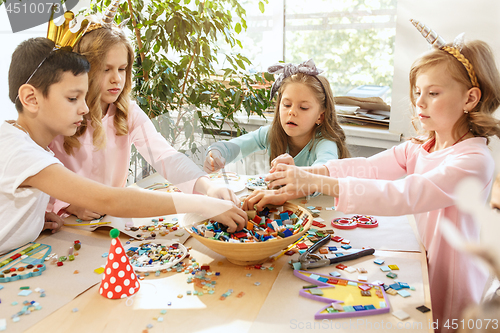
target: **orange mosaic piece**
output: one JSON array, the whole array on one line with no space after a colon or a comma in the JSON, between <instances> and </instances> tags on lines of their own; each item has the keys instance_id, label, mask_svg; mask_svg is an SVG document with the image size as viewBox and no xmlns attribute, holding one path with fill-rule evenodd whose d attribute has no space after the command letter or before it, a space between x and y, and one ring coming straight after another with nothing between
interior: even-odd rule
<instances>
[{"instance_id":1,"label":"orange mosaic piece","mask_svg":"<svg viewBox=\"0 0 500 333\"><path fill-rule=\"evenodd\" d=\"M348 282L348 281L343 279L339 279L338 281L338 285L345 286L347 286Z\"/></svg>"}]
</instances>

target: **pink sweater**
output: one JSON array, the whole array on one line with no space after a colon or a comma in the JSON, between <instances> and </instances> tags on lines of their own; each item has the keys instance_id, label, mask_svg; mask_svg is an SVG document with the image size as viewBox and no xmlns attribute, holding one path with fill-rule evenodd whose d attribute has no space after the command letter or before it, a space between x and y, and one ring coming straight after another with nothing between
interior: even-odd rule
<instances>
[{"instance_id":1,"label":"pink sweater","mask_svg":"<svg viewBox=\"0 0 500 333\"><path fill-rule=\"evenodd\" d=\"M431 153L426 150L428 142L423 145L413 143L409 141L368 158L357 158L329 161L326 165L332 177L339 178L340 194L337 209L345 213L384 215L396 215L415 214L416 221L421 240L427 251L431 297L434 323L437 319L442 333L447 330L441 326L449 319L461 319L462 310L471 303L479 303L487 278L487 271L475 264L473 259L454 250L441 235L438 225L441 219L445 217L453 223L467 239L477 242L479 238L479 228L470 215L461 212L454 204L454 190L457 183L467 177L475 177L484 185L480 197L486 202L493 181L494 161L486 144L486 139L477 137L465 140L451 147Z\"/></svg>"},{"instance_id":2,"label":"pink sweater","mask_svg":"<svg viewBox=\"0 0 500 333\"><path fill-rule=\"evenodd\" d=\"M69 169L82 176L113 187L122 187L126 185L129 168L132 144L133 143L142 156L166 179L177 186L185 193L193 193L194 186L197 179L206 174L193 162L185 155L175 150L157 131L147 115L133 101L129 110L128 123L129 134L122 136L117 136L114 126L114 118L116 111L116 106L112 103L102 121L106 136L106 148L95 151L92 135L94 131L90 124L85 133L78 139L82 144L81 149L74 149L74 155L67 155L63 149L64 136L57 136L49 147L54 152L56 157ZM56 200L52 210L57 213L61 213L69 204Z\"/></svg>"}]
</instances>

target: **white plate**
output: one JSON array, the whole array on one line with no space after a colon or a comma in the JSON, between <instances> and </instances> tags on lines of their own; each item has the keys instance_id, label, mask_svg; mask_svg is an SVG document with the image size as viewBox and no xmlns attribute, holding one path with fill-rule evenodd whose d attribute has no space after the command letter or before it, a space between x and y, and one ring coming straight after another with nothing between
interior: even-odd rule
<instances>
[{"instance_id":1,"label":"white plate","mask_svg":"<svg viewBox=\"0 0 500 333\"><path fill-rule=\"evenodd\" d=\"M183 245L177 242L172 241L163 239L164 240L156 240L136 241L132 242L125 247L127 253L131 247L139 247L143 244L154 244L168 246L175 244L178 244L178 249L182 255L180 257L166 263L154 262L151 265L147 264L140 264L135 260L129 257L130 262L133 268L137 272L154 272L172 267L183 260L187 256L188 252L187 248ZM142 260L140 256L138 260ZM144 260L145 263L148 260Z\"/></svg>"},{"instance_id":2,"label":"white plate","mask_svg":"<svg viewBox=\"0 0 500 333\"><path fill-rule=\"evenodd\" d=\"M245 184L247 189L252 190L266 190L267 188L267 183L260 185L261 182L257 180L261 179L263 183L263 178L264 180L265 176L257 175L255 176L249 176L246 181Z\"/></svg>"},{"instance_id":3,"label":"white plate","mask_svg":"<svg viewBox=\"0 0 500 333\"><path fill-rule=\"evenodd\" d=\"M233 172L226 172L226 177L220 172L212 174L208 175L210 178L210 180L219 186L224 187L230 189L236 193L245 190L245 186L246 182L244 178Z\"/></svg>"}]
</instances>

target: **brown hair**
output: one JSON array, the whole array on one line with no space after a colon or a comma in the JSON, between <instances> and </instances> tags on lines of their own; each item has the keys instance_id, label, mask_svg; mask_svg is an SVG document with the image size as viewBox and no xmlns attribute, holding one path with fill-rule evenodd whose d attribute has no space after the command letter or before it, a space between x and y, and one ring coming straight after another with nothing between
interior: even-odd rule
<instances>
[{"instance_id":1,"label":"brown hair","mask_svg":"<svg viewBox=\"0 0 500 333\"><path fill-rule=\"evenodd\" d=\"M275 113L273 123L268 135L270 144L270 161L287 151L289 137L284 130L281 124L280 117L280 106L283 93L289 83L301 83L311 88L324 113L324 119L319 126L316 126L315 131L312 138L313 142L310 149L314 147L316 140L323 138L335 142L338 148L339 158L346 158L351 157L346 145L346 136L337 119L334 102L333 93L329 83L325 77L320 75L314 76L299 73L286 78L282 83L278 91Z\"/></svg>"},{"instance_id":2,"label":"brown hair","mask_svg":"<svg viewBox=\"0 0 500 333\"><path fill-rule=\"evenodd\" d=\"M96 29L87 34L79 41L75 47L75 51L85 56L91 64L91 69L89 73L89 89L86 98L87 104L89 108L89 113L84 116L85 120L74 135L70 137L65 137L64 144L64 148L67 154L72 154L74 148L79 148L81 144L78 139L87 129L87 120L94 129L93 136L93 143L96 148L100 149L104 147L106 143L104 130L102 126L102 118L105 111L101 109L101 77L104 65L103 60L110 49L118 44L124 45L127 51L128 63L126 70L126 77L124 87L115 104L116 108L116 114L114 118L114 125L117 136L128 134L128 116L130 101L130 92L132 88L132 69L134 58L134 52L132 47L123 30L111 24L103 24L103 28Z\"/></svg>"},{"instance_id":3,"label":"brown hair","mask_svg":"<svg viewBox=\"0 0 500 333\"><path fill-rule=\"evenodd\" d=\"M26 40L19 44L13 53L8 75L9 91L9 98L15 105L18 112L22 112L23 108L22 104L18 97L18 92L20 87L27 83L41 91L43 96L47 97L51 85L59 82L63 73L69 71L76 75L89 72L90 66L89 62L82 56L65 49L54 50L54 42L46 38L39 37Z\"/></svg>"},{"instance_id":4,"label":"brown hair","mask_svg":"<svg viewBox=\"0 0 500 333\"><path fill-rule=\"evenodd\" d=\"M467 113L464 113L462 117L454 124L453 131L454 138L459 138L461 134L459 132L463 127L467 127L475 137L485 137L489 141L488 137L495 135L500 138L500 121L493 117L493 113L500 105L500 75L495 62L493 54L489 46L484 42L477 40L465 43L461 52L469 61L475 70L481 92L481 98L475 107ZM439 65L445 65L452 78L466 87L466 89L471 89L473 86L468 73L463 64L452 55L447 52L438 49L435 49L425 54L414 62L410 71L410 98L413 110L415 112L416 104L415 88L417 77L421 72ZM427 140L434 137L435 133L432 131L427 133L428 137L424 140L412 138L414 142L422 143ZM414 115L412 122L415 125L417 117Z\"/></svg>"}]
</instances>

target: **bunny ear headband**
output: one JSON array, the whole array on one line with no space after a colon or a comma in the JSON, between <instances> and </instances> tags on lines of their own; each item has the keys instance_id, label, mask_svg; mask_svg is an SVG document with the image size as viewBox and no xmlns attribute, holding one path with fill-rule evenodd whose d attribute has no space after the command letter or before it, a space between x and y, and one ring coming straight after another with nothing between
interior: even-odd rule
<instances>
[{"instance_id":1,"label":"bunny ear headband","mask_svg":"<svg viewBox=\"0 0 500 333\"><path fill-rule=\"evenodd\" d=\"M320 84L322 88L324 93L326 94L325 89L322 83L316 76L324 71L317 68L313 60L310 59L300 64L296 65L291 63L281 63L273 65L268 68L268 72L271 74L280 74L273 84L271 90L270 100L272 100L275 94L280 87L284 79L298 73L301 73L312 76L316 78Z\"/></svg>"},{"instance_id":2,"label":"bunny ear headband","mask_svg":"<svg viewBox=\"0 0 500 333\"><path fill-rule=\"evenodd\" d=\"M479 88L479 84L473 67L469 60L461 53L464 43L465 33L461 33L456 37L452 46L451 47L447 46L445 40L434 31L427 26L420 22L412 19L410 19L411 22L428 42L429 44L434 46L441 50L448 52L450 54L463 64L469 75L470 80L473 86Z\"/></svg>"}]
</instances>

